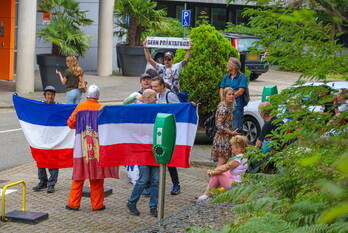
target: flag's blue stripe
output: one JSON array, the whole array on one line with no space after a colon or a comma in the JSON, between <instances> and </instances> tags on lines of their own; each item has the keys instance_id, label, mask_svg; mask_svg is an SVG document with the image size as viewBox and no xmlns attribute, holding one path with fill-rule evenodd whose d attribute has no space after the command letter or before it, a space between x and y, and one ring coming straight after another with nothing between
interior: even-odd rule
<instances>
[{"instance_id":1,"label":"flag's blue stripe","mask_svg":"<svg viewBox=\"0 0 348 233\"><path fill-rule=\"evenodd\" d=\"M191 103L177 103L173 104L142 104L109 106L105 106L101 112L98 118L98 124L121 123L154 123L157 113L166 113L175 114L176 120L178 122L183 122L197 124L197 114L196 107L193 107Z\"/></svg>"},{"instance_id":2,"label":"flag's blue stripe","mask_svg":"<svg viewBox=\"0 0 348 233\"><path fill-rule=\"evenodd\" d=\"M191 103L179 103L175 104L145 104L121 105L105 106L98 117L98 124L119 123L154 123L157 113L168 113L175 114L176 120L178 122L184 122L196 124L198 120L197 115L196 107L193 107ZM47 126L67 126L67 120L77 105L67 104L46 104L40 101L27 99L14 94L13 97L13 102L19 119L28 123Z\"/></svg>"},{"instance_id":3,"label":"flag's blue stripe","mask_svg":"<svg viewBox=\"0 0 348 233\"><path fill-rule=\"evenodd\" d=\"M46 126L67 126L67 120L77 105L67 104L47 104L43 102L34 100L27 99L14 94L13 97L13 101L16 112L19 119L28 123Z\"/></svg>"}]
</instances>

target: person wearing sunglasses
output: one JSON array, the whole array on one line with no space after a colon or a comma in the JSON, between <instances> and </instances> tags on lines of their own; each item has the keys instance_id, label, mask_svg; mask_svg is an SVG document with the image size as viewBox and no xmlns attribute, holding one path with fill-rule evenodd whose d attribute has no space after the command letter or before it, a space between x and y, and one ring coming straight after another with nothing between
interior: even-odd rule
<instances>
[{"instance_id":1,"label":"person wearing sunglasses","mask_svg":"<svg viewBox=\"0 0 348 233\"><path fill-rule=\"evenodd\" d=\"M149 51L147 47L147 40L145 40L143 44L144 48L144 51L147 62L151 64L156 70L159 75L164 81L165 82L167 87L177 95L180 91L180 83L179 78L180 80L179 74L188 61L191 54L191 52L192 44L190 40L190 45L188 50L183 60L177 63L173 62L174 58L174 54L173 53L169 51L164 54L164 65L156 62L151 56Z\"/></svg>"}]
</instances>

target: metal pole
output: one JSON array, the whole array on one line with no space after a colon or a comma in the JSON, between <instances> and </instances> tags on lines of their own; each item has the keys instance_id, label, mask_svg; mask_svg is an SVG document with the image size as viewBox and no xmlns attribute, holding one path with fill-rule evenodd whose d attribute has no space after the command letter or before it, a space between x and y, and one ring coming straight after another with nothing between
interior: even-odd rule
<instances>
[{"instance_id":1,"label":"metal pole","mask_svg":"<svg viewBox=\"0 0 348 233\"><path fill-rule=\"evenodd\" d=\"M186 26L184 26L184 38L186 38L187 37L186 32ZM184 6L184 10L187 10L187 4L185 1Z\"/></svg>"},{"instance_id":2,"label":"metal pole","mask_svg":"<svg viewBox=\"0 0 348 233\"><path fill-rule=\"evenodd\" d=\"M158 220L159 220L163 219L164 215L165 196L165 190L166 172L166 164L160 164L160 172L159 189L159 209Z\"/></svg>"}]
</instances>

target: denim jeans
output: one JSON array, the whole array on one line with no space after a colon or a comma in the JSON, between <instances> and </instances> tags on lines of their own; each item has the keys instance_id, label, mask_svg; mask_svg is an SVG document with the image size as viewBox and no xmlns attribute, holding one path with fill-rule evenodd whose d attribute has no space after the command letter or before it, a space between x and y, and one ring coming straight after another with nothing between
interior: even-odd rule
<instances>
[{"instance_id":1,"label":"denim jeans","mask_svg":"<svg viewBox=\"0 0 348 233\"><path fill-rule=\"evenodd\" d=\"M128 199L128 203L132 204L136 204L138 201L143 191L147 185L147 183L150 183L150 194L149 207L152 208L157 208L158 201L159 179L159 167L157 166L143 165L138 165L139 171L139 178L136 183L132 191L130 198Z\"/></svg>"},{"instance_id":2,"label":"denim jeans","mask_svg":"<svg viewBox=\"0 0 348 233\"><path fill-rule=\"evenodd\" d=\"M57 184L55 183L57 182L59 169L48 169L50 174L50 178L48 179L47 177L46 168L38 168L38 177L40 181L41 182L48 185L48 186L53 185Z\"/></svg>"},{"instance_id":3,"label":"denim jeans","mask_svg":"<svg viewBox=\"0 0 348 233\"><path fill-rule=\"evenodd\" d=\"M233 112L233 124L232 126L233 130L238 129L242 129L243 127L243 121L244 107L236 106Z\"/></svg>"},{"instance_id":4,"label":"denim jeans","mask_svg":"<svg viewBox=\"0 0 348 233\"><path fill-rule=\"evenodd\" d=\"M78 89L73 89L67 92L66 93L66 100L67 104L79 104L81 99L82 94L80 90Z\"/></svg>"}]
</instances>

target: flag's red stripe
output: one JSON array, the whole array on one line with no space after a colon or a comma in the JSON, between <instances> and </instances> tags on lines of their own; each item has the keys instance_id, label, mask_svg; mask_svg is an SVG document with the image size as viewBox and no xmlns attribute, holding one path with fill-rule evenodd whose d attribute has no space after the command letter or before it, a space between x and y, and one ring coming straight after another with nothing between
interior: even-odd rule
<instances>
[{"instance_id":1,"label":"flag's red stripe","mask_svg":"<svg viewBox=\"0 0 348 233\"><path fill-rule=\"evenodd\" d=\"M152 144L144 144L126 143L121 144L117 144L105 146L100 146L100 166L104 166L109 167L109 166L132 165L160 165L156 161L154 155L152 151ZM189 167L189 159L191 148L190 146L177 145L174 152L171 163L166 166L181 167L185 168Z\"/></svg>"},{"instance_id":2,"label":"flag's red stripe","mask_svg":"<svg viewBox=\"0 0 348 233\"><path fill-rule=\"evenodd\" d=\"M38 169L39 168L69 168L73 166L73 149L63 149L47 150L30 147L32 154L33 157L37 164Z\"/></svg>"}]
</instances>

